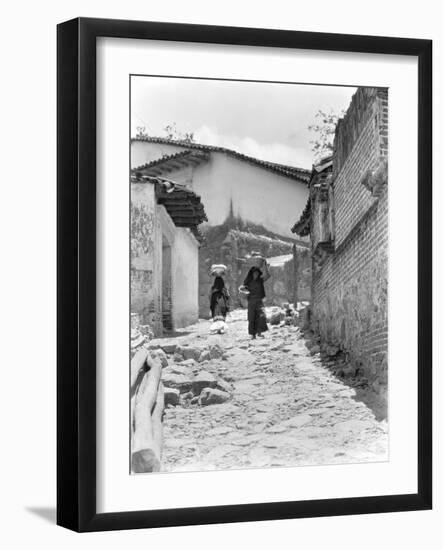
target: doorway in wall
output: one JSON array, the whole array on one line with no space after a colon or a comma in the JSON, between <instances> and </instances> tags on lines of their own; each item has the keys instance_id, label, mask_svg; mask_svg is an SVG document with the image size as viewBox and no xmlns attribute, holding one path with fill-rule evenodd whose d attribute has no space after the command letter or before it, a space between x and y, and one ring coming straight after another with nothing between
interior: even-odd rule
<instances>
[{"instance_id":1,"label":"doorway in wall","mask_svg":"<svg viewBox=\"0 0 443 550\"><path fill-rule=\"evenodd\" d=\"M162 252L162 319L163 329L168 332L173 331L172 314L172 274L171 270L172 266L172 262L171 247L166 238L163 235Z\"/></svg>"}]
</instances>

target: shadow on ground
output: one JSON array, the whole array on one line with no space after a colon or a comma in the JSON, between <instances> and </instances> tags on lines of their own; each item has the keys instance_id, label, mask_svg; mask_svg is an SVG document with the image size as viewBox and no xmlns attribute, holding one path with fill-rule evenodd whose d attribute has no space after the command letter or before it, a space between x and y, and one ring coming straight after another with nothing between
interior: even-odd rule
<instances>
[{"instance_id":1,"label":"shadow on ground","mask_svg":"<svg viewBox=\"0 0 443 550\"><path fill-rule=\"evenodd\" d=\"M31 513L43 519L50 523L55 524L56 522L56 507L33 507L27 507L26 510Z\"/></svg>"},{"instance_id":2,"label":"shadow on ground","mask_svg":"<svg viewBox=\"0 0 443 550\"><path fill-rule=\"evenodd\" d=\"M358 388L354 388L356 393L353 397L355 401L363 402L366 406L372 410L377 421L387 420L387 399L382 397L378 395L373 391L366 388L360 388L356 387ZM346 381L343 382L346 384Z\"/></svg>"},{"instance_id":3,"label":"shadow on ground","mask_svg":"<svg viewBox=\"0 0 443 550\"><path fill-rule=\"evenodd\" d=\"M192 334L191 332L187 331L167 331L169 332L165 332L162 336L156 337L156 340L168 339L173 338L183 337Z\"/></svg>"},{"instance_id":4,"label":"shadow on ground","mask_svg":"<svg viewBox=\"0 0 443 550\"><path fill-rule=\"evenodd\" d=\"M387 396L378 394L369 387L365 381L364 377L349 375L348 371L352 371L352 366L342 360L343 358L330 357L325 354L320 352L321 362L322 366L330 372L337 379L345 385L354 390L354 394L352 397L355 401L364 403L373 413L377 421L387 420ZM318 340L312 332L307 331L303 333L307 347L312 351L318 351Z\"/></svg>"}]
</instances>

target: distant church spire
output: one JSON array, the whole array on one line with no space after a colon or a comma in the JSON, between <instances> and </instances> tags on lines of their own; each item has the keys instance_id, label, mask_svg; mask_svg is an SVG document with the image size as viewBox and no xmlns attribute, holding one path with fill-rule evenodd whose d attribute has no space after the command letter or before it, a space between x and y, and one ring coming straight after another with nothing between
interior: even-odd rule
<instances>
[{"instance_id":1,"label":"distant church spire","mask_svg":"<svg viewBox=\"0 0 443 550\"><path fill-rule=\"evenodd\" d=\"M230 200L230 205L228 219L231 221L233 221L234 217L233 203L232 196Z\"/></svg>"}]
</instances>

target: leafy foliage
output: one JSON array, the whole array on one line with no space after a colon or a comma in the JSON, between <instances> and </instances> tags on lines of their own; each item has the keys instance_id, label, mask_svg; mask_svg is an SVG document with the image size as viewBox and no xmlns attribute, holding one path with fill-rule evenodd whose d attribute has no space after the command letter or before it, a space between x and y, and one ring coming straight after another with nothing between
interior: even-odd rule
<instances>
[{"instance_id":1,"label":"leafy foliage","mask_svg":"<svg viewBox=\"0 0 443 550\"><path fill-rule=\"evenodd\" d=\"M167 139L189 143L195 143L194 132L182 132L178 130L175 121L171 124L166 125L163 129L166 134L166 139ZM148 133L145 126L136 126L136 138L145 138L150 137Z\"/></svg>"},{"instance_id":2,"label":"leafy foliage","mask_svg":"<svg viewBox=\"0 0 443 550\"><path fill-rule=\"evenodd\" d=\"M313 139L310 140L311 148L315 156L315 160L318 161L322 158L333 152L333 141L336 127L338 120L344 116L345 110L340 111L340 113L336 113L332 110L328 113L320 109L315 116L315 123L308 126L308 130L313 134Z\"/></svg>"},{"instance_id":3,"label":"leafy foliage","mask_svg":"<svg viewBox=\"0 0 443 550\"><path fill-rule=\"evenodd\" d=\"M178 130L175 122L164 127L164 131L165 131L167 135L167 139L175 140L190 143L195 143L194 136L194 132L181 132Z\"/></svg>"},{"instance_id":4,"label":"leafy foliage","mask_svg":"<svg viewBox=\"0 0 443 550\"><path fill-rule=\"evenodd\" d=\"M136 129L136 138L144 138L149 137L148 133L146 131L146 127L142 126L137 126Z\"/></svg>"}]
</instances>

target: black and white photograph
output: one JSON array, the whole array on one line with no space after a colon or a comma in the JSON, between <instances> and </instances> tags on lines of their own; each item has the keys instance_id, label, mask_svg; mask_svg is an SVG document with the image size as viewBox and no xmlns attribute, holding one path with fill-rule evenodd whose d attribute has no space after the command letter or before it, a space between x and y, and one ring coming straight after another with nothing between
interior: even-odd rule
<instances>
[{"instance_id":1,"label":"black and white photograph","mask_svg":"<svg viewBox=\"0 0 443 550\"><path fill-rule=\"evenodd\" d=\"M130 76L130 261L130 324L128 368L130 372L130 471L134 474L158 472L166 473L372 463L389 461L388 266L388 88L285 82L246 81L134 74Z\"/></svg>"},{"instance_id":2,"label":"black and white photograph","mask_svg":"<svg viewBox=\"0 0 443 550\"><path fill-rule=\"evenodd\" d=\"M443 400L437 398L442 375L443 279L443 186L432 180L443 146L443 40L439 3L427 0L404 7L376 0L364 6L345 0L298 3L280 0L270 3L230 0L217 4L201 0L156 2L36 1L5 4L2 104L2 301L2 453L0 463L3 520L0 547L21 550L43 543L46 550L146 548L157 550L268 550L276 545L317 550L432 550L441 547L443 484L438 482L442 445Z\"/></svg>"}]
</instances>

